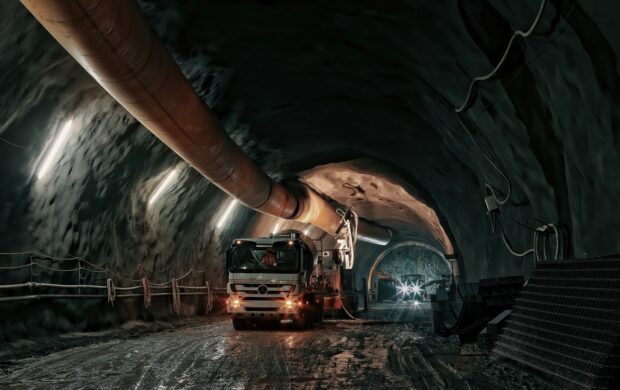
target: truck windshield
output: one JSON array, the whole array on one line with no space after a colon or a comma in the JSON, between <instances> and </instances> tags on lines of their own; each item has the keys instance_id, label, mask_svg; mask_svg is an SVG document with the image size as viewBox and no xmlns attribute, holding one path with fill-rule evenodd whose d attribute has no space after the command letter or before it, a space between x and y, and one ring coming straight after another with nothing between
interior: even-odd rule
<instances>
[{"instance_id":1,"label":"truck windshield","mask_svg":"<svg viewBox=\"0 0 620 390\"><path fill-rule=\"evenodd\" d=\"M276 243L271 247L256 246L255 243L246 242L233 246L229 254L230 258L230 272L257 272L280 273L286 273L297 272L299 269L299 247L296 245L288 245L286 242L282 243Z\"/></svg>"}]
</instances>

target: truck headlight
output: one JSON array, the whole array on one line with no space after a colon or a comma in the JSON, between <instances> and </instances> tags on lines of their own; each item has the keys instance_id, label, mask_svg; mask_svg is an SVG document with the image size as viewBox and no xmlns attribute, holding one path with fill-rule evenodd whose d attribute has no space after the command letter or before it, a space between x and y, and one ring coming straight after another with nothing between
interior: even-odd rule
<instances>
[{"instance_id":1,"label":"truck headlight","mask_svg":"<svg viewBox=\"0 0 620 390\"><path fill-rule=\"evenodd\" d=\"M232 298L229 302L230 307L234 309L240 308L241 304L240 299L236 298Z\"/></svg>"},{"instance_id":2,"label":"truck headlight","mask_svg":"<svg viewBox=\"0 0 620 390\"><path fill-rule=\"evenodd\" d=\"M288 310L292 310L298 307L301 308L303 304L302 301L300 301L292 299L286 299L284 302L284 308Z\"/></svg>"}]
</instances>

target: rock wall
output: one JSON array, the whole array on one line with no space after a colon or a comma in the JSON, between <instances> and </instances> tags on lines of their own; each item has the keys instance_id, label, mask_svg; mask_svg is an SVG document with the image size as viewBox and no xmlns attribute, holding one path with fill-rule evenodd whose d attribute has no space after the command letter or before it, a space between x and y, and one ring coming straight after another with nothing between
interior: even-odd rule
<instances>
[{"instance_id":1,"label":"rock wall","mask_svg":"<svg viewBox=\"0 0 620 390\"><path fill-rule=\"evenodd\" d=\"M192 269L202 271L184 280L185 284L224 286L223 249L233 237L243 232L253 213L242 207L235 208L224 226L217 225L230 198L184 163L122 109L64 52L17 2L5 2L0 6L10 22L0 33L3 54L0 63L1 148L4 160L0 167L0 253L34 251L58 257L84 257L88 262L108 268L110 275L82 270L81 284L104 285L111 274L117 286L131 286L124 278L139 280L144 275L153 283L163 283ZM95 329L135 318L171 318L173 314L170 298L154 298L152 306L146 311L140 299L118 299L113 308L103 299L80 299L27 301L0 304L0 340L58 331ZM33 258L28 254L0 255L0 267L14 267L34 261L44 267L0 270L0 285L28 282L77 284L77 272L59 272L77 266L77 262ZM179 61L205 101L215 108L226 76L221 70L197 65L196 59L182 57ZM220 117L225 126L251 156L257 149L245 126L235 123L235 113L223 112ZM68 120L72 123L69 134L49 163L50 169L43 168ZM184 297L186 315L204 311L204 301ZM71 293L75 290L24 289L9 292L14 296L44 293ZM151 198L173 169L178 173L151 205ZM82 267L95 269L83 262ZM135 271L142 266L145 273Z\"/></svg>"}]
</instances>

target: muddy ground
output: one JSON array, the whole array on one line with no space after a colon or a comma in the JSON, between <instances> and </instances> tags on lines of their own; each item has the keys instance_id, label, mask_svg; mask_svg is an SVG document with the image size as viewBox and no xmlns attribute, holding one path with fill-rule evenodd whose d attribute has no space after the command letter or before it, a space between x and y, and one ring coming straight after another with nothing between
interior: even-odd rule
<instances>
[{"instance_id":1,"label":"muddy ground","mask_svg":"<svg viewBox=\"0 0 620 390\"><path fill-rule=\"evenodd\" d=\"M309 330L301 331L290 329L258 329L240 332L234 331L227 316L214 316L204 319L179 321L175 325L134 323L108 332L67 335L50 339L24 341L3 346L0 353L0 387L15 389L237 389L332 389L336 388L409 389L552 389L556 387L526 371L480 354L464 354L456 338L443 338L432 335L429 307L409 310L409 304L396 305L385 305L371 309L370 317L396 320L396 323L370 325L355 321L327 321Z\"/></svg>"}]
</instances>

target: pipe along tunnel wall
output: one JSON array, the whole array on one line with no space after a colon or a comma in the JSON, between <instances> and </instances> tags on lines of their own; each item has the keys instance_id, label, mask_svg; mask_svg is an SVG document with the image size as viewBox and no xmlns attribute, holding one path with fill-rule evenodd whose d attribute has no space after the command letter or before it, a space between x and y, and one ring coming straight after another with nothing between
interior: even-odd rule
<instances>
[{"instance_id":1,"label":"pipe along tunnel wall","mask_svg":"<svg viewBox=\"0 0 620 390\"><path fill-rule=\"evenodd\" d=\"M320 165L363 158L387 162L437 214L455 248L465 282L488 277L531 273L533 258L517 259L508 253L498 233L493 234L484 204L486 181L506 193L503 179L481 156L453 115L453 108L463 101L472 76L484 73L493 67L514 26L530 26L540 2L421 2L381 4L314 2L292 6L286 2L245 2L140 2L148 20L201 100L207 103L240 150L277 181ZM237 206L224 226L217 225L231 199L187 165L115 102L49 35L25 9L14 1L1 3L2 14L11 16L0 31L1 126L0 250L36 249L49 254L82 256L97 264L105 262L124 273L133 271L141 261L148 272L162 272L166 279L192 268L208 270L206 278L214 285L223 285L222 250L233 237L244 234L257 215ZM466 117L474 135L513 182L513 199L501 211L506 233L514 246L524 250L532 245L532 232L515 222L534 228L542 222L563 224L570 232L570 253L575 257L587 257L620 249L620 224L615 216L620 195L618 138L617 55L620 45L617 25L609 15L617 15L616 3L572 4L549 2L532 39L514 49L515 54L498 79L480 85L480 93ZM132 318L171 318L170 304L143 309L140 302L126 308L94 302L42 301L33 304L3 307L3 339L72 329L94 329ZM39 169L68 119L73 119L70 133L45 176L38 178ZM177 165L178 176L158 200L149 205L153 193ZM6 265L22 264L26 259L14 255ZM15 280L2 271L2 283Z\"/></svg>"}]
</instances>

